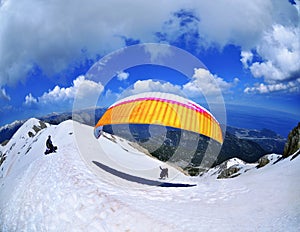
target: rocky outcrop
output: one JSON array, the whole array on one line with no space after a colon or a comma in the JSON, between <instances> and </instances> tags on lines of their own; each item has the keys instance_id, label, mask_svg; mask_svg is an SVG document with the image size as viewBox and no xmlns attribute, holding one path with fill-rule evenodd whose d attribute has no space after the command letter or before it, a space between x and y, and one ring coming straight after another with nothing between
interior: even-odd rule
<instances>
[{"instance_id":1,"label":"rocky outcrop","mask_svg":"<svg viewBox=\"0 0 300 232\"><path fill-rule=\"evenodd\" d=\"M28 134L29 137L33 137L41 130L45 128L47 128L47 126L43 121L39 121L39 125L33 125L33 127L31 128L33 131L29 131ZM34 130L35 133L33 133Z\"/></svg>"},{"instance_id":2,"label":"rocky outcrop","mask_svg":"<svg viewBox=\"0 0 300 232\"><path fill-rule=\"evenodd\" d=\"M236 177L237 176L241 174L237 172L242 168L237 165L234 165L230 167L226 169L225 169L218 175L217 179L232 178Z\"/></svg>"},{"instance_id":3,"label":"rocky outcrop","mask_svg":"<svg viewBox=\"0 0 300 232\"><path fill-rule=\"evenodd\" d=\"M270 156L266 155L262 157L258 160L258 163L257 168L259 168L263 167L269 163L270 162L269 157Z\"/></svg>"},{"instance_id":4,"label":"rocky outcrop","mask_svg":"<svg viewBox=\"0 0 300 232\"><path fill-rule=\"evenodd\" d=\"M300 121L297 126L289 133L287 141L285 145L284 151L283 154L283 158L289 157L289 156L294 154L298 149L299 151L300 145Z\"/></svg>"}]
</instances>

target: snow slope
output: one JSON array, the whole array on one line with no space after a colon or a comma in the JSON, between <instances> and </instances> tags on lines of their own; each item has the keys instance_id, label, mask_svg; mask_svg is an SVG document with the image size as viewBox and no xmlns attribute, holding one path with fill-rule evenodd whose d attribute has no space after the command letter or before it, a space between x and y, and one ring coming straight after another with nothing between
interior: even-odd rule
<instances>
[{"instance_id":1,"label":"snow slope","mask_svg":"<svg viewBox=\"0 0 300 232\"><path fill-rule=\"evenodd\" d=\"M120 138L103 137L99 140L93 139L93 128L71 121L66 121L57 126L50 126L36 133L31 128L39 123L37 119L30 119L20 128L5 147L0 147L0 151L7 157L0 168L0 231L7 231L236 231L299 231L300 225L300 158L282 160L275 164L271 163L260 169L253 168L232 179L216 179L216 175L205 175L201 177L187 177L176 169L149 157ZM153 181L177 183L198 183L193 187L178 187L166 188L155 185L148 185L148 180ZM53 143L58 146L58 152L44 156L46 138L51 133ZM170 176L168 180L159 180L159 165L169 168ZM36 135L30 138L27 131L31 131ZM96 166L93 160L101 164Z\"/></svg>"}]
</instances>

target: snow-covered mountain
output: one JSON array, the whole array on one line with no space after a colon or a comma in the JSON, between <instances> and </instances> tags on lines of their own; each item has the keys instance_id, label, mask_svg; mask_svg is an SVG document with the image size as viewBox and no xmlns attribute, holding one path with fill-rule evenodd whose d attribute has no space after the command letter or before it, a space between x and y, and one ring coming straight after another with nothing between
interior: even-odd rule
<instances>
[{"instance_id":1,"label":"snow-covered mountain","mask_svg":"<svg viewBox=\"0 0 300 232\"><path fill-rule=\"evenodd\" d=\"M201 173L201 176L215 176L219 179L232 178L236 177L251 170L254 171L259 168L261 168L267 166L272 165L282 157L282 155L273 154L269 154L262 157L257 161L259 162L251 163L247 163L237 158L232 158L228 160L217 166L210 169L206 172Z\"/></svg>"},{"instance_id":2,"label":"snow-covered mountain","mask_svg":"<svg viewBox=\"0 0 300 232\"><path fill-rule=\"evenodd\" d=\"M291 159L287 158L277 162L279 155L267 155L260 163L248 164L235 158L212 169L201 176L189 177L179 170L150 156L140 147L121 138L107 134L96 141L93 135L93 128L70 120L57 125L44 124L36 119L30 119L19 129L5 146L0 146L1 157L0 176L0 231L237 231L297 231L300 227L300 158ZM52 135L52 142L59 147L57 152L44 156L45 144L48 135ZM160 170L158 166L169 169L169 178L159 179Z\"/></svg>"},{"instance_id":3,"label":"snow-covered mountain","mask_svg":"<svg viewBox=\"0 0 300 232\"><path fill-rule=\"evenodd\" d=\"M4 143L5 144L22 125L25 121L26 120L18 120L6 125L0 127L0 143Z\"/></svg>"}]
</instances>

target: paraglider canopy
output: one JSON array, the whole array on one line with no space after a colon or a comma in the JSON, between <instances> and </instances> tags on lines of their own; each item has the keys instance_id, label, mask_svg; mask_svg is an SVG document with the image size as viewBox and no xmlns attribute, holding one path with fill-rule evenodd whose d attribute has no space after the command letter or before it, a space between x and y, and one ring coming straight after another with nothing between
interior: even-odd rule
<instances>
[{"instance_id":1,"label":"paraglider canopy","mask_svg":"<svg viewBox=\"0 0 300 232\"><path fill-rule=\"evenodd\" d=\"M119 101L110 106L98 122L95 127L94 133L96 138L99 138L104 125L125 124L152 124L166 126L190 131L204 135L213 139L220 143L223 142L222 130L218 122L210 112L198 104L190 100L173 94L156 92L148 92L131 96L130 96Z\"/></svg>"}]
</instances>

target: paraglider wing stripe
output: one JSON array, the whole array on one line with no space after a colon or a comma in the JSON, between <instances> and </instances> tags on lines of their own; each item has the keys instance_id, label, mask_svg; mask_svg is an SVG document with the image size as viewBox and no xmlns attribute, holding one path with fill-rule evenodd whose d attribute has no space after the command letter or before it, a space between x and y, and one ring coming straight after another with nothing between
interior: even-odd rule
<instances>
[{"instance_id":1,"label":"paraglider wing stripe","mask_svg":"<svg viewBox=\"0 0 300 232\"><path fill-rule=\"evenodd\" d=\"M170 106L175 113L171 113L170 116L169 121L171 125L177 126L176 123L176 118L179 116L177 116L179 113L179 109L183 107L179 107L179 105L175 104L171 105Z\"/></svg>"},{"instance_id":2,"label":"paraglider wing stripe","mask_svg":"<svg viewBox=\"0 0 300 232\"><path fill-rule=\"evenodd\" d=\"M171 108L168 103L167 105L166 103L166 109L164 114L164 118L163 116L162 121L164 121L168 123L169 123L169 121L171 113Z\"/></svg>"},{"instance_id":3,"label":"paraglider wing stripe","mask_svg":"<svg viewBox=\"0 0 300 232\"><path fill-rule=\"evenodd\" d=\"M151 101L147 101L148 104L146 106L144 110L143 121L147 122L148 121L148 117L151 106L155 103Z\"/></svg>"},{"instance_id":4,"label":"paraglider wing stripe","mask_svg":"<svg viewBox=\"0 0 300 232\"><path fill-rule=\"evenodd\" d=\"M174 120L174 124L179 128L181 127L181 123L183 119L183 111L184 107L179 107L181 106L177 105L178 109L175 111L178 112Z\"/></svg>"},{"instance_id":5,"label":"paraglider wing stripe","mask_svg":"<svg viewBox=\"0 0 300 232\"><path fill-rule=\"evenodd\" d=\"M143 121L143 116L145 113L145 104L144 102L140 102L139 104L138 102L134 109L135 111L134 113L135 115L133 120L139 122Z\"/></svg>"},{"instance_id":6,"label":"paraglider wing stripe","mask_svg":"<svg viewBox=\"0 0 300 232\"><path fill-rule=\"evenodd\" d=\"M193 130L199 131L200 130L199 125L197 118L197 114L199 114L197 112L193 111L193 125L195 129Z\"/></svg>"},{"instance_id":7,"label":"paraglider wing stripe","mask_svg":"<svg viewBox=\"0 0 300 232\"><path fill-rule=\"evenodd\" d=\"M161 106L162 104L161 112L160 113L158 122L162 122L166 115L167 109L167 104L163 103L165 102L160 102Z\"/></svg>"},{"instance_id":8,"label":"paraglider wing stripe","mask_svg":"<svg viewBox=\"0 0 300 232\"><path fill-rule=\"evenodd\" d=\"M209 115L206 114L204 118L204 125L205 133L208 137L209 136L210 126L210 124Z\"/></svg>"},{"instance_id":9,"label":"paraglider wing stripe","mask_svg":"<svg viewBox=\"0 0 300 232\"><path fill-rule=\"evenodd\" d=\"M182 117L183 115L182 123L184 126L185 124L188 129L189 127L189 123L190 123L188 115L188 110L190 110L184 107L183 108Z\"/></svg>"},{"instance_id":10,"label":"paraglider wing stripe","mask_svg":"<svg viewBox=\"0 0 300 232\"><path fill-rule=\"evenodd\" d=\"M126 106L124 105L123 104L120 108L119 112L118 112L120 116L120 117L124 118L126 115L125 110L126 112Z\"/></svg>"},{"instance_id":11,"label":"paraglider wing stripe","mask_svg":"<svg viewBox=\"0 0 300 232\"><path fill-rule=\"evenodd\" d=\"M155 120L156 120L157 115L156 108L158 103L159 102L155 101L153 103L152 101L151 107L149 109L148 118L147 123L150 124Z\"/></svg>"},{"instance_id":12,"label":"paraglider wing stripe","mask_svg":"<svg viewBox=\"0 0 300 232\"><path fill-rule=\"evenodd\" d=\"M191 110L187 108L185 108L186 110L186 124L185 124L188 130L191 130L192 126L191 125L191 115L189 111Z\"/></svg>"}]
</instances>

